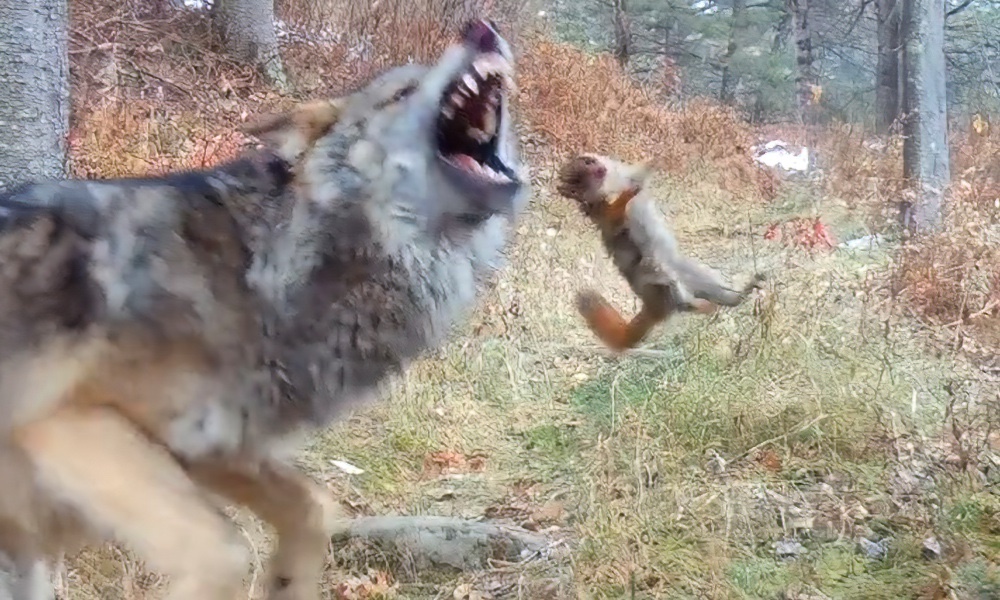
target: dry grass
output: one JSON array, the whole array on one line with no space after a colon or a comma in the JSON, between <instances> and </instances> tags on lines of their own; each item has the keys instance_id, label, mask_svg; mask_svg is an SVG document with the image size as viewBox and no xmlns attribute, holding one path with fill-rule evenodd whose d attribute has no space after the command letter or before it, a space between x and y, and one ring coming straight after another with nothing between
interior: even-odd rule
<instances>
[{"instance_id":1,"label":"dry grass","mask_svg":"<svg viewBox=\"0 0 1000 600\"><path fill-rule=\"evenodd\" d=\"M571 294L583 284L608 291L613 302L634 311L630 296L582 219L543 192L523 222L510 267L502 273L488 304L440 355L417 364L387 400L322 436L307 456L310 466L329 475L366 510L466 515L500 514L524 521L554 501L563 508L554 523L571 532L575 550L572 563L553 563L534 577L558 582L559 597L622 598L749 598L802 597L813 588L832 598L916 598L918 588L936 581L935 569L920 558L920 544L927 531L989 563L992 535L973 523L997 505L954 465L953 435L940 430L941 422L953 423L942 400L953 378L988 384L966 362L931 357L921 348L926 335L906 321L884 321L893 308L869 285L890 273L887 255L843 252L810 257L799 250L761 244L747 233L779 215L767 206L751 209L748 223L730 216L730 236L708 233L700 225L705 208L730 206L730 196L672 178L658 182L659 195L677 218L682 245L731 274L749 270L754 262L772 274L773 284L757 302L707 319L684 316L659 329L643 350L613 358L596 344L573 311ZM456 477L426 474L424 459L444 452L485 457L485 468ZM962 427L979 472L993 454L984 427ZM892 538L893 555L886 561L866 559L856 545L861 538ZM774 558L774 543L798 539L809 552L803 559L785 563ZM360 477L346 476L324 464L329 457L343 458L369 471ZM483 591L513 575L485 572L472 579ZM955 390L965 406L976 405L974 387ZM400 591L415 599L432 596L406 581ZM909 482L920 480L930 495L916 498ZM952 518L970 519L963 533L955 529ZM965 569L960 549L947 558Z\"/></svg>"},{"instance_id":2,"label":"dry grass","mask_svg":"<svg viewBox=\"0 0 1000 600\"><path fill-rule=\"evenodd\" d=\"M335 548L324 597L345 597L334 584L378 585L395 598L471 597L471 590L496 598L821 598L912 598L952 590L961 598L996 597L1000 505L993 495L997 445L992 430L997 384L946 347L938 358L923 350L947 332L986 336L996 298L997 138L956 138L956 201L945 232L896 252L803 251L762 239L768 225L796 218L822 218L838 239L884 223L883 207L902 196L897 141L878 147L847 126L816 133L827 174L821 190L778 182L748 158L755 134L731 111L707 101L667 109L648 88L625 79L612 59L551 42L521 22L524 4L513 0L488 7L517 38L521 92L517 99L536 188L532 209L520 225L511 260L477 312L445 349L412 367L386 400L320 436L301 460L358 514L401 512L500 517L556 531L574 549L570 558L496 567L476 574L400 573L386 581L378 558ZM230 157L247 144L233 126L251 115L282 109L298 99L266 92L254 73L218 54L205 17L126 3L74 3L73 52L73 168L78 176L108 177L205 166ZM550 194L552 165L580 150L597 150L627 159L658 158L665 173L656 186L684 248L730 274L760 269L772 274L768 289L755 302L709 318L681 317L658 330L644 349L615 358L598 346L575 314L571 296L582 285L598 287L628 313L635 303L574 207ZM491 3L426 0L419 3L283 3L281 18L304 27L338 23L332 44L292 38L283 49L300 98L339 93L392 64L434 55L449 39L456 23ZM71 561L64 596L76 599L156 597L164 587L127 554L109 546ZM260 524L244 515L238 521L257 553L266 554L270 540ZM945 560L937 566L920 558L920 542L932 532L945 544ZM773 545L784 538L800 541L808 552L796 561L776 561ZM869 560L856 546L861 538L891 538L889 556ZM345 475L330 463L344 459L366 470L363 475ZM782 138L800 142L807 133L785 128Z\"/></svg>"}]
</instances>

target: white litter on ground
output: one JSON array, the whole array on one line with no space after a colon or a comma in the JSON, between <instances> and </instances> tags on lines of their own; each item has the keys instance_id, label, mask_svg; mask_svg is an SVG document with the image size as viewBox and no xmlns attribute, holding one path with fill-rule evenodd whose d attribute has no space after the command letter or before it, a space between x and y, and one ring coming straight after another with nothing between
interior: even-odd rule
<instances>
[{"instance_id":1,"label":"white litter on ground","mask_svg":"<svg viewBox=\"0 0 1000 600\"><path fill-rule=\"evenodd\" d=\"M709 0L697 0L690 5L692 9L706 15L713 15L718 12L719 8L715 3Z\"/></svg>"},{"instance_id":2,"label":"white litter on ground","mask_svg":"<svg viewBox=\"0 0 1000 600\"><path fill-rule=\"evenodd\" d=\"M350 475L359 475L364 473L365 471L347 462L339 460L330 460L330 463L342 471Z\"/></svg>"},{"instance_id":3,"label":"white litter on ground","mask_svg":"<svg viewBox=\"0 0 1000 600\"><path fill-rule=\"evenodd\" d=\"M840 243L838 247L850 250L870 250L883 244L884 240L883 236L876 234L867 235Z\"/></svg>"},{"instance_id":4,"label":"white litter on ground","mask_svg":"<svg viewBox=\"0 0 1000 600\"><path fill-rule=\"evenodd\" d=\"M786 171L806 172L809 167L809 148L802 147L798 154L789 149L790 144L780 139L768 142L756 150L755 160L759 163L769 167L782 169Z\"/></svg>"}]
</instances>

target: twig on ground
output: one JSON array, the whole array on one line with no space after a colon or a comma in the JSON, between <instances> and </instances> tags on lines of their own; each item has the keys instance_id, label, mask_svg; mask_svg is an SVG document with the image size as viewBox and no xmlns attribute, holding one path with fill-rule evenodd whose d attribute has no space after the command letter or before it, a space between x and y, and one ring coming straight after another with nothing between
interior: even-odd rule
<instances>
[{"instance_id":1,"label":"twig on ground","mask_svg":"<svg viewBox=\"0 0 1000 600\"><path fill-rule=\"evenodd\" d=\"M965 317L944 325L947 328L958 326L983 316L987 315L1000 305L1000 301L996 300L992 300L986 304L983 308Z\"/></svg>"},{"instance_id":2,"label":"twig on ground","mask_svg":"<svg viewBox=\"0 0 1000 600\"><path fill-rule=\"evenodd\" d=\"M830 416L825 414L821 414L796 428L762 442L750 448L739 455L730 462L736 462L746 458L758 450L768 445L787 438L788 436L798 434Z\"/></svg>"},{"instance_id":3,"label":"twig on ground","mask_svg":"<svg viewBox=\"0 0 1000 600\"><path fill-rule=\"evenodd\" d=\"M195 95L193 91L167 78L151 72L141 67L134 61L126 58L125 61L130 66L137 72L141 74L169 85L195 99Z\"/></svg>"}]
</instances>

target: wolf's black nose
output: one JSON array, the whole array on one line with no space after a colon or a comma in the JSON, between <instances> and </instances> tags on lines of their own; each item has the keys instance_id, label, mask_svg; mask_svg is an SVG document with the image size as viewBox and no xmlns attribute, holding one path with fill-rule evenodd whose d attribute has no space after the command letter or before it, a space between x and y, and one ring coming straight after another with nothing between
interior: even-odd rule
<instances>
[{"instance_id":1,"label":"wolf's black nose","mask_svg":"<svg viewBox=\"0 0 1000 600\"><path fill-rule=\"evenodd\" d=\"M474 47L479 51L485 53L498 51L499 47L498 40L499 36L494 26L485 20L480 19L468 22L464 28L463 33L463 39Z\"/></svg>"}]
</instances>

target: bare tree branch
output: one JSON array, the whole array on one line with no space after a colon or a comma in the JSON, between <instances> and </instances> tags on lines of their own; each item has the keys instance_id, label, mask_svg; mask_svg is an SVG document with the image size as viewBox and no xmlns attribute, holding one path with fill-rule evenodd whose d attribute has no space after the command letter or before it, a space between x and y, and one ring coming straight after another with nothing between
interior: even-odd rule
<instances>
[{"instance_id":1,"label":"bare tree branch","mask_svg":"<svg viewBox=\"0 0 1000 600\"><path fill-rule=\"evenodd\" d=\"M862 0L861 4L847 31L844 36L845 38L851 35L865 12L867 7L874 1L872 0Z\"/></svg>"},{"instance_id":2,"label":"bare tree branch","mask_svg":"<svg viewBox=\"0 0 1000 600\"><path fill-rule=\"evenodd\" d=\"M947 12L945 18L949 18L961 12L967 8L972 4L974 0L965 0L962 4L955 8Z\"/></svg>"}]
</instances>

